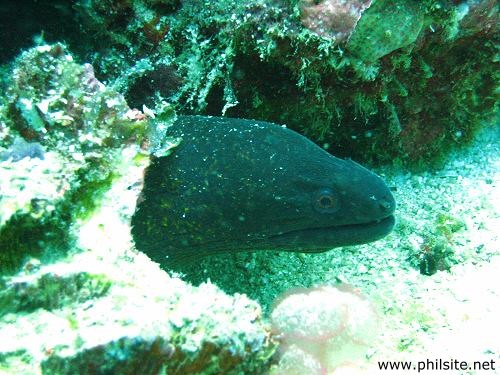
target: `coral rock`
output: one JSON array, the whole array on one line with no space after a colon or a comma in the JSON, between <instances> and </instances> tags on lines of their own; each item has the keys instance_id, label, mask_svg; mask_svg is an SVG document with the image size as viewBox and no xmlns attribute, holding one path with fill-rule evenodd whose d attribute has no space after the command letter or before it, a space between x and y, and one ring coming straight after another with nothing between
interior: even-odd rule
<instances>
[{"instance_id":1,"label":"coral rock","mask_svg":"<svg viewBox=\"0 0 500 375\"><path fill-rule=\"evenodd\" d=\"M343 286L337 288L333 287L319 287L290 294L277 304L271 315L274 330L281 335L283 353L275 373L303 373L303 369L308 369L306 373L327 373L345 364L350 363L361 357L370 341L375 337L376 329L377 315L369 301L364 298L355 290L349 287ZM314 370L319 366L321 371Z\"/></svg>"},{"instance_id":2,"label":"coral rock","mask_svg":"<svg viewBox=\"0 0 500 375\"><path fill-rule=\"evenodd\" d=\"M363 60L369 62L373 62L395 50L408 45L414 42L422 29L424 16L421 6L415 1L378 0L364 13L359 22L348 43L347 48L354 54Z\"/></svg>"},{"instance_id":3,"label":"coral rock","mask_svg":"<svg viewBox=\"0 0 500 375\"><path fill-rule=\"evenodd\" d=\"M354 29L364 10L368 8L372 2L371 0L326 0L322 1L306 0L300 1L301 17L301 21L305 27L319 35L327 38L331 38L338 42L348 39Z\"/></svg>"}]
</instances>

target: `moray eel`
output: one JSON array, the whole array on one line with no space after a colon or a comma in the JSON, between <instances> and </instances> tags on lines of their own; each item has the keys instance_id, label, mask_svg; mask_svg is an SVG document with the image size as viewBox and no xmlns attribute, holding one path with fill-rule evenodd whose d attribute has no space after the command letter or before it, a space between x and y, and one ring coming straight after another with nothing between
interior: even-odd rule
<instances>
[{"instance_id":1,"label":"moray eel","mask_svg":"<svg viewBox=\"0 0 500 375\"><path fill-rule=\"evenodd\" d=\"M244 250L272 249L281 251L320 252L342 246L367 243L385 237L394 227L395 201L389 189L380 177L351 160L344 160L334 157L303 136L285 127L261 121L201 116L180 116L167 131L168 135L182 139L171 155L154 159L146 172L142 196L132 220L132 232L137 248L161 264L184 262L187 258L195 259L203 255Z\"/></svg>"}]
</instances>

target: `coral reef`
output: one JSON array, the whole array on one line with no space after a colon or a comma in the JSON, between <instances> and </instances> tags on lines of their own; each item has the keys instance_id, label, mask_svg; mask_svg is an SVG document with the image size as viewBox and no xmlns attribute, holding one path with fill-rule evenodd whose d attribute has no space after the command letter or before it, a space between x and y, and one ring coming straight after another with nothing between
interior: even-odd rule
<instances>
[{"instance_id":1,"label":"coral reef","mask_svg":"<svg viewBox=\"0 0 500 375\"><path fill-rule=\"evenodd\" d=\"M209 282L195 288L176 277L171 277L144 255L135 250L130 232L130 221L140 194L145 169L149 163L149 153L164 157L180 140L165 137L164 132L176 115L166 103L160 103L154 111L145 107L144 112L129 108L122 95L97 80L89 64L78 64L62 44L37 46L21 54L14 62L11 76L7 80L9 89L0 99L1 160L0 233L0 336L10 338L0 342L0 372L31 374L157 373L163 371L174 374L191 373L217 374L246 372L261 373L269 366L277 345L262 319L259 304L242 295L229 296Z\"/></svg>"},{"instance_id":2,"label":"coral reef","mask_svg":"<svg viewBox=\"0 0 500 375\"><path fill-rule=\"evenodd\" d=\"M497 111L494 97L497 68L495 40L497 4L490 0L455 2L436 0L398 2L393 0L359 1L254 0L246 2L227 0L207 4L194 1L157 3L135 0L107 6L95 1L79 2L79 12L88 30L94 30L109 41L105 48L90 44L88 48L97 51L92 57L98 72L124 92L134 106L145 104L151 107L166 98L182 113L200 113L262 119L285 124L305 134L335 154L373 163L398 163L415 169L442 164L450 150L467 145L481 126L482 121L490 119Z\"/></svg>"},{"instance_id":3,"label":"coral reef","mask_svg":"<svg viewBox=\"0 0 500 375\"><path fill-rule=\"evenodd\" d=\"M77 242L79 226L77 222L90 216L114 181L141 182L140 171L148 164L147 151L140 146L148 137L147 123L137 110L131 110L121 95L115 91L106 88L94 77L92 66L77 64L61 44L38 46L25 52L16 59L0 111L0 118L3 130L0 142L7 150L2 152L0 161L2 192L0 199L0 269L5 272L16 271L30 256L52 259L69 251ZM130 190L137 194L138 188Z\"/></svg>"},{"instance_id":4,"label":"coral reef","mask_svg":"<svg viewBox=\"0 0 500 375\"><path fill-rule=\"evenodd\" d=\"M174 115L168 101L181 113L223 114L285 123L305 134L335 154L375 163L388 163L426 169L443 161L449 151L468 144L484 123L498 113L498 3L493 0L406 0L346 1L343 9L328 7L341 1L256 0L207 2L168 0L79 0L72 7L59 1L18 3L28 13L51 8L36 21L48 32L34 38L40 45L23 53L10 66L0 66L0 336L10 338L0 342L0 373L126 372L155 373L166 370L170 373L265 372L274 360L276 335L281 335L283 350L274 371L322 373L333 368L340 371L334 337L340 337L349 349L359 333L353 323L320 339L332 352L321 349L290 322L303 322L320 312L335 324L346 310L354 317L373 317L370 305L352 291L316 291L322 304L331 295L350 305L332 303L328 312L314 304L314 295L298 292L293 312L276 307L274 333L264 325L258 305L242 295L228 296L210 283L195 288L163 272L133 248L129 224L148 161L148 149L161 156L179 142L160 137ZM470 322L494 322L498 315L491 280L498 268L495 212L490 195L496 186L492 161L478 157L452 167L453 175L403 175L392 180L402 205L398 227L391 241L344 251L357 261L339 255L319 257L246 254L233 262L196 264L202 279L223 273L227 279L225 290L244 292L263 301L271 301L279 288L345 279L376 295L384 316L384 339L373 358L386 360L395 347L405 351L406 357L429 353L429 332L455 328L455 336L441 337L439 354L456 355L448 344L467 342L466 354L496 356L498 339L484 340L492 325L466 325ZM4 41L16 30L24 47L33 38L31 24L9 14L2 26ZM63 44L43 45L45 37L67 41L88 65L78 63ZM17 38L10 38L0 53L2 59L15 55ZM490 288L492 292L488 300L477 297ZM471 162L485 167L471 174ZM471 350L470 339L476 335L477 344ZM498 149L496 136L488 147ZM396 8L390 15L383 5Z\"/></svg>"},{"instance_id":5,"label":"coral reef","mask_svg":"<svg viewBox=\"0 0 500 375\"><path fill-rule=\"evenodd\" d=\"M116 257L122 249L113 249L114 255L104 258L97 252L84 252L57 264L41 266L37 270L14 276L5 281L0 296L0 335L11 339L0 342L0 369L9 373L78 374L112 373L121 374L137 373L156 374L161 370L174 374L193 373L216 374L243 371L261 373L271 359L276 346L261 319L260 306L243 295L229 296L210 283L195 288L176 278L172 278L141 254L129 251L126 257Z\"/></svg>"}]
</instances>

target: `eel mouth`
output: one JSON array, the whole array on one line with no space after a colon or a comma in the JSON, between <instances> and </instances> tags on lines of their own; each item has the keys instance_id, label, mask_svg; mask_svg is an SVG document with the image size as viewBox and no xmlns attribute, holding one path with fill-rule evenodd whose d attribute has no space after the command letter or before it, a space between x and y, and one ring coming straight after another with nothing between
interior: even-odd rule
<instances>
[{"instance_id":1,"label":"eel mouth","mask_svg":"<svg viewBox=\"0 0 500 375\"><path fill-rule=\"evenodd\" d=\"M365 223L313 228L301 229L272 236L267 239L274 245L280 246L284 250L308 252L322 252L337 247L364 244L378 240L389 234L392 230L395 224L395 218L393 214L384 218L378 220Z\"/></svg>"}]
</instances>

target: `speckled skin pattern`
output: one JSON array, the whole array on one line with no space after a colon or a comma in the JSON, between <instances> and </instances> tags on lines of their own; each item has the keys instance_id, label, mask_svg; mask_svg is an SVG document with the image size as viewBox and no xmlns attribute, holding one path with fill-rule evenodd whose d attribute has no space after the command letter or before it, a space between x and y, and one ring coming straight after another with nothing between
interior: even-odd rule
<instances>
[{"instance_id":1,"label":"speckled skin pattern","mask_svg":"<svg viewBox=\"0 0 500 375\"><path fill-rule=\"evenodd\" d=\"M305 252L321 252L335 247L365 243L382 238L393 229L395 202L389 189L379 176L352 161L336 158L301 135L282 126L261 121L199 116L180 116L167 132L169 136L183 138L171 155L153 160L146 173L142 197L132 221L132 231L137 247L162 265L204 255L231 251L268 249Z\"/></svg>"}]
</instances>

